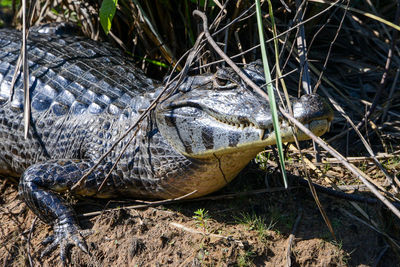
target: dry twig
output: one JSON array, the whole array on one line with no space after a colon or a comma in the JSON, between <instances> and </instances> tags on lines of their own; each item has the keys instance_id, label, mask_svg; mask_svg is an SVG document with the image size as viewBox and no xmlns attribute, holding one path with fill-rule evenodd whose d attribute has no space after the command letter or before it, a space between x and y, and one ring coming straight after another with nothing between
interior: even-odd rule
<instances>
[{"instance_id":1,"label":"dry twig","mask_svg":"<svg viewBox=\"0 0 400 267\"><path fill-rule=\"evenodd\" d=\"M239 247L244 248L244 245L242 241L238 240L235 239L231 237L227 237L222 235L209 233L205 233L201 231L190 228L183 225L175 222L171 222L170 225L176 228L178 228L187 232L189 232L195 234L199 234L204 236L208 236L214 238L223 239L231 241L233 241L239 245Z\"/></svg>"},{"instance_id":2,"label":"dry twig","mask_svg":"<svg viewBox=\"0 0 400 267\"><path fill-rule=\"evenodd\" d=\"M296 231L297 233L297 228L301 219L303 212L300 208L298 215L294 224L293 227L292 231L287 241L286 254L286 262L285 266L288 267L292 266L291 260L292 248L292 244L294 240L295 236Z\"/></svg>"}]
</instances>

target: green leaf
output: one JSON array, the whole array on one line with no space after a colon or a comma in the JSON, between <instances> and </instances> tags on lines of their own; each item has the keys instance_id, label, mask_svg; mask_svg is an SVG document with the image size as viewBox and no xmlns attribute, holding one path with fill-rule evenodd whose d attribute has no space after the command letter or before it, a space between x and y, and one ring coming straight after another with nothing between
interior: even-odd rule
<instances>
[{"instance_id":1,"label":"green leaf","mask_svg":"<svg viewBox=\"0 0 400 267\"><path fill-rule=\"evenodd\" d=\"M118 2L118 0L103 0L100 10L100 15L99 13L100 18L100 22L102 26L105 33L108 34L111 28L113 18L115 14L116 9Z\"/></svg>"},{"instance_id":2,"label":"green leaf","mask_svg":"<svg viewBox=\"0 0 400 267\"><path fill-rule=\"evenodd\" d=\"M12 6L12 0L1 0L0 2L0 6L2 7L6 7L11 8Z\"/></svg>"}]
</instances>

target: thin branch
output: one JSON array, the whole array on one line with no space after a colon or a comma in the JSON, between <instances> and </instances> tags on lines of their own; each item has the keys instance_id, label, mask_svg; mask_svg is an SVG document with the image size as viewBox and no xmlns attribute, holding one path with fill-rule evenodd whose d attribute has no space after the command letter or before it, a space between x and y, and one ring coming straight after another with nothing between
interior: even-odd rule
<instances>
[{"instance_id":1,"label":"thin branch","mask_svg":"<svg viewBox=\"0 0 400 267\"><path fill-rule=\"evenodd\" d=\"M352 218L363 224L380 234L384 236L390 240L394 246L396 246L397 249L400 249L400 244L398 244L398 242L389 236L389 235L373 226L365 221L352 214L346 210L342 208L340 208L340 211L345 214L351 218Z\"/></svg>"},{"instance_id":2,"label":"thin branch","mask_svg":"<svg viewBox=\"0 0 400 267\"><path fill-rule=\"evenodd\" d=\"M34 266L34 261L33 263L31 254L30 250L31 244L31 239L32 235L36 222L38 218L36 215L35 218L32 222L31 227L29 231L27 242L27 254L29 262L29 265L32 267Z\"/></svg>"},{"instance_id":3,"label":"thin branch","mask_svg":"<svg viewBox=\"0 0 400 267\"><path fill-rule=\"evenodd\" d=\"M159 201L155 201L144 204L131 206L114 208L108 209L104 209L101 211L85 213L79 216L82 217L87 217L100 215L106 212L114 211L122 209L135 209L151 207L175 203L178 201L182 200L196 193L198 191L196 190L182 196L172 199L168 199Z\"/></svg>"},{"instance_id":4,"label":"thin branch","mask_svg":"<svg viewBox=\"0 0 400 267\"><path fill-rule=\"evenodd\" d=\"M311 82L310 78L309 71L307 56L307 48L304 27L304 25L300 25L298 34L297 38L298 54L300 59L300 63L302 75L301 83L302 81L303 90L308 94L312 93L311 92ZM303 8L301 8L306 1L300 4L300 0L296 0L296 5L298 8L298 21L302 20L303 14Z\"/></svg>"},{"instance_id":5,"label":"thin branch","mask_svg":"<svg viewBox=\"0 0 400 267\"><path fill-rule=\"evenodd\" d=\"M337 30L333 39L330 43L322 70L320 72L320 76L319 74L318 80L313 90L314 94L316 92L318 88L321 83L321 79L323 75L327 65L330 55L333 45L335 42L338 36L343 24L344 19L346 16L350 2L349 0L347 2L347 4L345 10L340 22Z\"/></svg>"},{"instance_id":6,"label":"thin branch","mask_svg":"<svg viewBox=\"0 0 400 267\"><path fill-rule=\"evenodd\" d=\"M175 222L171 222L170 225L174 227L190 233L202 235L215 238L223 239L231 241L233 241L238 244L239 247L244 248L244 245L242 241L234 239L231 237L227 237L219 234L205 233L201 231L187 227L181 224Z\"/></svg>"},{"instance_id":7,"label":"thin branch","mask_svg":"<svg viewBox=\"0 0 400 267\"><path fill-rule=\"evenodd\" d=\"M298 225L302 217L303 211L300 209L292 230L291 234L290 234L287 242L286 253L286 262L285 266L288 267L292 266L291 260L292 248L292 244L294 240L295 236L295 234L297 231Z\"/></svg>"}]
</instances>

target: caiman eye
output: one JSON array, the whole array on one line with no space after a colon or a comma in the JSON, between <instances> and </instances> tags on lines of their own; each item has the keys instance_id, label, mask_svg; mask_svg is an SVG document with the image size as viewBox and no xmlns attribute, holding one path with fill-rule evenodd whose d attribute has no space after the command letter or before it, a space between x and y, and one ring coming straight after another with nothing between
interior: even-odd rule
<instances>
[{"instance_id":1,"label":"caiman eye","mask_svg":"<svg viewBox=\"0 0 400 267\"><path fill-rule=\"evenodd\" d=\"M237 85L229 79L227 78L217 77L217 75L214 79L214 89L224 90L228 90L233 88Z\"/></svg>"},{"instance_id":2,"label":"caiman eye","mask_svg":"<svg viewBox=\"0 0 400 267\"><path fill-rule=\"evenodd\" d=\"M215 77L215 80L218 86L222 86L223 87L227 85L229 81L229 80L223 78L217 77Z\"/></svg>"},{"instance_id":3,"label":"caiman eye","mask_svg":"<svg viewBox=\"0 0 400 267\"><path fill-rule=\"evenodd\" d=\"M233 78L232 80L233 76L232 73L229 72L229 69L218 69L216 73L214 74L213 79L213 85L214 89L225 90L234 88L238 85L237 84Z\"/></svg>"}]
</instances>

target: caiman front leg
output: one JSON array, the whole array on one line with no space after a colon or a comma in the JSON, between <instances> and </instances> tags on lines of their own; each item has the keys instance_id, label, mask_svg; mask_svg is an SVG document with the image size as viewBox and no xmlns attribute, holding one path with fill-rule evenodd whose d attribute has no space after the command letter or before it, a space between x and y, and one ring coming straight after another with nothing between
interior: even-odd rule
<instances>
[{"instance_id":1,"label":"caiman front leg","mask_svg":"<svg viewBox=\"0 0 400 267\"><path fill-rule=\"evenodd\" d=\"M54 234L42 242L45 244L49 244L42 253L41 257L45 256L55 249L59 244L60 248L60 258L65 265L68 250L71 246L75 245L88 254L88 248L84 239L88 231L82 231L78 225L75 213L71 206L61 197L60 193L68 191L93 165L93 162L86 160L55 160L30 166L24 173L20 181L19 188L19 194L30 208L42 221L53 226ZM87 179L82 194L89 195L96 193L97 188L96 185L100 183L109 169L108 163L106 166L99 166Z\"/></svg>"}]
</instances>

